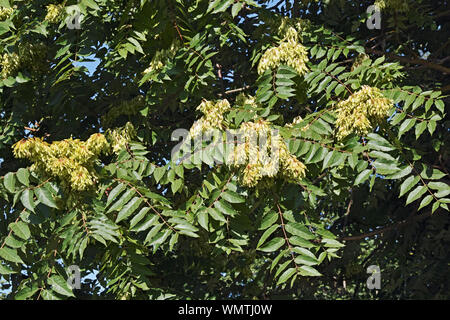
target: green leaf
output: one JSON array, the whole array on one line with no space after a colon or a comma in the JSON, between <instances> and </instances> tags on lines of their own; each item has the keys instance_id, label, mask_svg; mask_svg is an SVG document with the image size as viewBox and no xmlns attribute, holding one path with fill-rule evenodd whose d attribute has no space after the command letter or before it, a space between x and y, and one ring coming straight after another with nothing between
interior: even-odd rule
<instances>
[{"instance_id":1,"label":"green leaf","mask_svg":"<svg viewBox=\"0 0 450 320\"><path fill-rule=\"evenodd\" d=\"M49 207L55 208L59 208L58 207L50 191L44 188L37 188L39 189L34 189L34 191L38 200Z\"/></svg>"},{"instance_id":2,"label":"green leaf","mask_svg":"<svg viewBox=\"0 0 450 320\"><path fill-rule=\"evenodd\" d=\"M159 167L154 170L153 175L155 179L156 183L160 183L159 182L166 172L166 171L165 167Z\"/></svg>"},{"instance_id":3,"label":"green leaf","mask_svg":"<svg viewBox=\"0 0 450 320\"><path fill-rule=\"evenodd\" d=\"M367 180L372 172L372 170L371 169L367 169L363 171L356 177L354 184L354 185L358 185L362 183Z\"/></svg>"},{"instance_id":4,"label":"green leaf","mask_svg":"<svg viewBox=\"0 0 450 320\"><path fill-rule=\"evenodd\" d=\"M277 238L274 238L268 242L263 246L257 249L257 250L265 252L273 252L279 249L285 242L285 240L284 239L280 237L275 237Z\"/></svg>"},{"instance_id":5,"label":"green leaf","mask_svg":"<svg viewBox=\"0 0 450 320\"><path fill-rule=\"evenodd\" d=\"M405 194L420 181L420 177L410 176L401 184L400 189L400 193L399 197L401 197Z\"/></svg>"},{"instance_id":6,"label":"green leaf","mask_svg":"<svg viewBox=\"0 0 450 320\"><path fill-rule=\"evenodd\" d=\"M226 202L222 200L221 200L214 202L214 207L224 214L226 215L235 216L237 213L231 205Z\"/></svg>"},{"instance_id":7,"label":"green leaf","mask_svg":"<svg viewBox=\"0 0 450 320\"><path fill-rule=\"evenodd\" d=\"M304 265L311 266L319 264L319 262L318 260L311 257L302 255L299 255L295 258L294 262L300 265Z\"/></svg>"},{"instance_id":8,"label":"green leaf","mask_svg":"<svg viewBox=\"0 0 450 320\"><path fill-rule=\"evenodd\" d=\"M13 236L14 235L10 235L6 238L5 243L6 245L14 249L17 249L22 247L25 243L25 241L21 239L20 240Z\"/></svg>"},{"instance_id":9,"label":"green leaf","mask_svg":"<svg viewBox=\"0 0 450 320\"><path fill-rule=\"evenodd\" d=\"M22 203L24 207L33 212L34 212L35 204L33 198L34 195L32 190L28 189L26 189L22 192L21 199L21 203Z\"/></svg>"},{"instance_id":10,"label":"green leaf","mask_svg":"<svg viewBox=\"0 0 450 320\"><path fill-rule=\"evenodd\" d=\"M76 297L75 296L72 291L72 290L67 283L67 281L62 277L58 275L54 275L48 279L48 283L51 287L53 291L64 296L72 297Z\"/></svg>"},{"instance_id":11,"label":"green leaf","mask_svg":"<svg viewBox=\"0 0 450 320\"><path fill-rule=\"evenodd\" d=\"M274 224L278 219L278 213L277 213L274 211L269 211L269 212L265 214L262 220L258 229L258 230L262 230L266 229Z\"/></svg>"},{"instance_id":12,"label":"green leaf","mask_svg":"<svg viewBox=\"0 0 450 320\"><path fill-rule=\"evenodd\" d=\"M31 287L27 286L21 289L15 294L14 299L17 300L25 300L31 297L37 292L41 289L36 285L35 285Z\"/></svg>"},{"instance_id":13,"label":"green leaf","mask_svg":"<svg viewBox=\"0 0 450 320\"><path fill-rule=\"evenodd\" d=\"M222 194L222 198L228 202L231 203L243 203L245 202L245 198L244 198L235 192L230 190L228 190L223 193Z\"/></svg>"},{"instance_id":14,"label":"green leaf","mask_svg":"<svg viewBox=\"0 0 450 320\"><path fill-rule=\"evenodd\" d=\"M131 219L130 224L130 229L131 229L139 223L146 215L150 209L149 207L144 207Z\"/></svg>"},{"instance_id":15,"label":"green leaf","mask_svg":"<svg viewBox=\"0 0 450 320\"><path fill-rule=\"evenodd\" d=\"M433 196L431 195L426 196L423 200L422 200L418 209L418 211L424 207L425 207L430 204L433 199Z\"/></svg>"},{"instance_id":16,"label":"green leaf","mask_svg":"<svg viewBox=\"0 0 450 320\"><path fill-rule=\"evenodd\" d=\"M419 138L426 129L427 127L427 122L425 121L421 121L415 128L416 141Z\"/></svg>"},{"instance_id":17,"label":"green leaf","mask_svg":"<svg viewBox=\"0 0 450 320\"><path fill-rule=\"evenodd\" d=\"M5 247L1 248L0 249L0 257L8 261L16 263L24 263L20 257L18 255L16 250Z\"/></svg>"},{"instance_id":18,"label":"green leaf","mask_svg":"<svg viewBox=\"0 0 450 320\"><path fill-rule=\"evenodd\" d=\"M414 201L418 199L425 193L426 193L427 189L425 186L418 186L409 194L406 201L406 205L407 205Z\"/></svg>"},{"instance_id":19,"label":"green leaf","mask_svg":"<svg viewBox=\"0 0 450 320\"><path fill-rule=\"evenodd\" d=\"M82 0L82 3L95 10L100 10L100 7L98 6L94 0Z\"/></svg>"},{"instance_id":20,"label":"green leaf","mask_svg":"<svg viewBox=\"0 0 450 320\"><path fill-rule=\"evenodd\" d=\"M415 124L416 123L416 119L412 119L410 118L406 120L405 120L400 127L399 130L398 134L398 138L399 138L405 133L411 129Z\"/></svg>"},{"instance_id":21,"label":"green leaf","mask_svg":"<svg viewBox=\"0 0 450 320\"><path fill-rule=\"evenodd\" d=\"M277 285L279 285L285 282L290 278L296 273L296 269L294 268L290 268L283 272L283 273L279 278L277 282Z\"/></svg>"},{"instance_id":22,"label":"green leaf","mask_svg":"<svg viewBox=\"0 0 450 320\"><path fill-rule=\"evenodd\" d=\"M117 223L128 218L128 217L134 213L143 201L144 200L140 197L135 197L127 203L120 211L118 214L115 222Z\"/></svg>"},{"instance_id":23,"label":"green leaf","mask_svg":"<svg viewBox=\"0 0 450 320\"><path fill-rule=\"evenodd\" d=\"M161 229L163 225L164 224L157 224L149 231L144 241L144 243L149 245L148 243L152 241L152 240L158 233Z\"/></svg>"},{"instance_id":24,"label":"green leaf","mask_svg":"<svg viewBox=\"0 0 450 320\"><path fill-rule=\"evenodd\" d=\"M207 210L209 214L215 220L223 222L227 222L227 221L220 211L214 208L210 207L211 208L207 208Z\"/></svg>"},{"instance_id":25,"label":"green leaf","mask_svg":"<svg viewBox=\"0 0 450 320\"><path fill-rule=\"evenodd\" d=\"M441 191L444 190L450 190L450 186L443 182L437 182L433 181L428 183L428 187L432 189Z\"/></svg>"},{"instance_id":26,"label":"green leaf","mask_svg":"<svg viewBox=\"0 0 450 320\"><path fill-rule=\"evenodd\" d=\"M181 179L176 179L176 181L175 179L171 185L171 189L174 194L181 188L183 184L183 180Z\"/></svg>"},{"instance_id":27,"label":"green leaf","mask_svg":"<svg viewBox=\"0 0 450 320\"><path fill-rule=\"evenodd\" d=\"M436 108L442 113L444 113L445 109L445 105L443 101L441 100L436 100L435 103Z\"/></svg>"},{"instance_id":28,"label":"green leaf","mask_svg":"<svg viewBox=\"0 0 450 320\"><path fill-rule=\"evenodd\" d=\"M11 172L8 172L4 177L4 185L7 190L12 193L14 193L15 189L15 174Z\"/></svg>"},{"instance_id":29,"label":"green leaf","mask_svg":"<svg viewBox=\"0 0 450 320\"><path fill-rule=\"evenodd\" d=\"M157 224L159 220L159 216L158 215L154 215L150 214L148 216L147 214L145 218L142 222L138 223L132 227L130 227L130 230L136 232L141 232L146 230L152 226ZM149 208L144 208L140 210L142 211L145 210L145 211L149 211L145 209L151 209ZM137 214L139 215L141 212Z\"/></svg>"},{"instance_id":30,"label":"green leaf","mask_svg":"<svg viewBox=\"0 0 450 320\"><path fill-rule=\"evenodd\" d=\"M118 195L123 191L125 190L126 186L125 184L121 183L120 183L109 193L107 201L106 206L109 206L113 200L115 200Z\"/></svg>"},{"instance_id":31,"label":"green leaf","mask_svg":"<svg viewBox=\"0 0 450 320\"><path fill-rule=\"evenodd\" d=\"M52 290L45 289L47 290L42 290L41 295L41 297L45 300L61 300L60 296L59 298Z\"/></svg>"},{"instance_id":32,"label":"green leaf","mask_svg":"<svg viewBox=\"0 0 450 320\"><path fill-rule=\"evenodd\" d=\"M257 248L264 244L268 237L274 233L279 227L278 225L273 225L273 226L266 230L262 235L259 241L258 240Z\"/></svg>"},{"instance_id":33,"label":"green leaf","mask_svg":"<svg viewBox=\"0 0 450 320\"><path fill-rule=\"evenodd\" d=\"M367 135L370 140L367 145L369 148L381 151L383 151L387 152L395 150L395 149L389 141L377 134L374 133L370 133Z\"/></svg>"},{"instance_id":34,"label":"green leaf","mask_svg":"<svg viewBox=\"0 0 450 320\"><path fill-rule=\"evenodd\" d=\"M278 254L273 260L271 264L270 271L271 272L272 272L274 268L279 262L283 256L285 256L289 251L287 248L279 253Z\"/></svg>"},{"instance_id":35,"label":"green leaf","mask_svg":"<svg viewBox=\"0 0 450 320\"><path fill-rule=\"evenodd\" d=\"M286 231L293 235L295 235L307 240L314 239L315 237L305 225L298 223L288 223L285 227Z\"/></svg>"},{"instance_id":36,"label":"green leaf","mask_svg":"<svg viewBox=\"0 0 450 320\"><path fill-rule=\"evenodd\" d=\"M205 230L209 231L209 216L207 210L201 210L197 215L197 219L201 227L202 226Z\"/></svg>"},{"instance_id":37,"label":"green leaf","mask_svg":"<svg viewBox=\"0 0 450 320\"><path fill-rule=\"evenodd\" d=\"M303 255L311 258L316 259L315 255L309 250L305 248L298 247L294 247L293 250L295 252L301 255Z\"/></svg>"},{"instance_id":38,"label":"green leaf","mask_svg":"<svg viewBox=\"0 0 450 320\"><path fill-rule=\"evenodd\" d=\"M435 202L432 207L432 213L433 213L439 208L440 204L440 202Z\"/></svg>"},{"instance_id":39,"label":"green leaf","mask_svg":"<svg viewBox=\"0 0 450 320\"><path fill-rule=\"evenodd\" d=\"M21 168L17 171L17 177L19 181L20 182L24 185L28 187L29 187L29 178L30 174L28 170L29 169Z\"/></svg>"},{"instance_id":40,"label":"green leaf","mask_svg":"<svg viewBox=\"0 0 450 320\"><path fill-rule=\"evenodd\" d=\"M240 2L235 3L232 7L232 16L233 18L237 16L237 15L242 8L244 4L245 3Z\"/></svg>"},{"instance_id":41,"label":"green leaf","mask_svg":"<svg viewBox=\"0 0 450 320\"><path fill-rule=\"evenodd\" d=\"M321 276L322 274L317 271L317 270L310 266L301 266L300 268L299 266L300 272L300 274L303 276Z\"/></svg>"},{"instance_id":42,"label":"green leaf","mask_svg":"<svg viewBox=\"0 0 450 320\"><path fill-rule=\"evenodd\" d=\"M412 168L410 166L406 166L405 168L397 172L386 176L386 179L400 179L408 175L412 172Z\"/></svg>"},{"instance_id":43,"label":"green leaf","mask_svg":"<svg viewBox=\"0 0 450 320\"><path fill-rule=\"evenodd\" d=\"M0 274L3 275L13 274L17 272L15 271L9 267L4 265L0 263Z\"/></svg>"},{"instance_id":44,"label":"green leaf","mask_svg":"<svg viewBox=\"0 0 450 320\"><path fill-rule=\"evenodd\" d=\"M309 241L302 238L298 236L293 236L289 238L289 242L293 245L299 246L307 248L311 248L315 246L310 242Z\"/></svg>"},{"instance_id":45,"label":"green leaf","mask_svg":"<svg viewBox=\"0 0 450 320\"><path fill-rule=\"evenodd\" d=\"M120 210L133 196L135 192L136 191L132 189L128 189L121 197L121 198L112 205L107 212L108 213L113 211Z\"/></svg>"},{"instance_id":46,"label":"green leaf","mask_svg":"<svg viewBox=\"0 0 450 320\"><path fill-rule=\"evenodd\" d=\"M12 223L10 226L11 230L13 231L15 235L24 240L28 240L29 239L31 235L29 227L24 222L20 221L16 222L18 223Z\"/></svg>"},{"instance_id":47,"label":"green leaf","mask_svg":"<svg viewBox=\"0 0 450 320\"><path fill-rule=\"evenodd\" d=\"M324 238L323 240L322 238L322 243L325 243L325 247L338 248L344 247L345 245L334 239L328 239Z\"/></svg>"}]
</instances>

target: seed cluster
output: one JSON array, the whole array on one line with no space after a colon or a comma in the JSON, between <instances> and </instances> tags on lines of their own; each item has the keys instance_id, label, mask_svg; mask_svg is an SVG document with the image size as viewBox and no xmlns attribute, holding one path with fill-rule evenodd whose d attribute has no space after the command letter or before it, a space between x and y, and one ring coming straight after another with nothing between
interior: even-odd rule
<instances>
[{"instance_id":1,"label":"seed cluster","mask_svg":"<svg viewBox=\"0 0 450 320\"><path fill-rule=\"evenodd\" d=\"M62 185L69 186L74 190L80 191L89 189L95 184L97 177L94 169L94 165L100 153L107 153L110 146L103 134L97 133L90 136L87 141L83 141L71 138L60 141L55 141L50 144L37 137L27 139L23 139L13 145L13 153L16 158L25 158L34 162L31 169L45 176L60 178Z\"/></svg>"},{"instance_id":2,"label":"seed cluster","mask_svg":"<svg viewBox=\"0 0 450 320\"><path fill-rule=\"evenodd\" d=\"M135 129L133 125L128 121L124 127L123 127L112 130L107 130L107 137L111 142L111 146L112 152L118 154L121 150L125 149L127 145L137 134Z\"/></svg>"},{"instance_id":3,"label":"seed cluster","mask_svg":"<svg viewBox=\"0 0 450 320\"><path fill-rule=\"evenodd\" d=\"M14 10L15 9L11 8L0 7L0 21L3 21L9 19Z\"/></svg>"},{"instance_id":4,"label":"seed cluster","mask_svg":"<svg viewBox=\"0 0 450 320\"><path fill-rule=\"evenodd\" d=\"M270 48L263 54L258 66L258 73L260 74L264 73L268 69L276 69L280 64L284 63L296 70L299 75L303 75L308 71L307 62L309 61L306 48L298 41L298 33L295 28L289 27L284 38L279 46Z\"/></svg>"},{"instance_id":5,"label":"seed cluster","mask_svg":"<svg viewBox=\"0 0 450 320\"><path fill-rule=\"evenodd\" d=\"M1 76L4 80L5 79L12 75L16 74L19 69L20 69L21 63L18 53L14 53L10 54L6 53L1 56L1 61L0 63L2 68L1 72Z\"/></svg>"},{"instance_id":6,"label":"seed cluster","mask_svg":"<svg viewBox=\"0 0 450 320\"><path fill-rule=\"evenodd\" d=\"M181 46L180 42L177 40L172 43L170 47L166 49L158 50L155 54L151 62L150 61L150 65L144 72L144 74L149 73L154 71L155 72L162 70L168 60L173 59L180 48Z\"/></svg>"},{"instance_id":7,"label":"seed cluster","mask_svg":"<svg viewBox=\"0 0 450 320\"><path fill-rule=\"evenodd\" d=\"M98 178L94 166L101 154L110 154L111 151L117 154L126 147L126 145L136 134L134 127L131 123L127 123L124 127L112 130L108 130L105 135L98 133L93 134L85 141L71 138L49 143L45 142L42 138L35 137L27 139L22 139L13 145L13 153L16 158L22 158L27 159L33 162L31 169L39 174L43 176L59 178L63 187L69 187L73 190L80 191L87 190L94 186Z\"/></svg>"},{"instance_id":8,"label":"seed cluster","mask_svg":"<svg viewBox=\"0 0 450 320\"><path fill-rule=\"evenodd\" d=\"M61 21L63 16L64 9L64 5L57 5L51 4L46 7L47 9L47 13L44 19L44 20L49 22L50 23L57 23Z\"/></svg>"},{"instance_id":9,"label":"seed cluster","mask_svg":"<svg viewBox=\"0 0 450 320\"><path fill-rule=\"evenodd\" d=\"M244 122L237 131L238 137L238 142L236 146L232 146L227 143L227 149L225 162L227 166L239 169L243 169L240 179L241 184L248 187L254 187L261 184L261 182L268 182L267 178L273 178L277 176L281 176L285 179L294 183L299 182L304 178L306 171L306 166L293 155L289 152L287 146L279 134L274 135L270 122L261 119L251 122ZM228 111L231 107L227 99L214 102L205 100L197 107L204 115L200 120L196 121L190 130L191 137L197 136L209 130L216 129L224 129L224 113ZM256 101L253 97L240 94L236 99L236 105L256 105Z\"/></svg>"},{"instance_id":10,"label":"seed cluster","mask_svg":"<svg viewBox=\"0 0 450 320\"><path fill-rule=\"evenodd\" d=\"M286 180L294 183L299 182L304 178L306 171L306 166L293 155L289 153L286 145L280 135L274 135L269 122L263 120L259 120L255 122L246 122L242 124L239 131L242 135L240 142L228 156L227 164L232 167L243 168L243 174L240 178L241 184L248 187L255 187L266 178L273 178L277 176L281 176Z\"/></svg>"},{"instance_id":11,"label":"seed cluster","mask_svg":"<svg viewBox=\"0 0 450 320\"><path fill-rule=\"evenodd\" d=\"M1 73L1 77L5 79L16 74L20 69L28 69L32 72L38 72L45 67L45 58L47 54L47 48L44 44L40 43L33 44L29 43L23 43L18 46L18 53L15 52L11 53L5 53L1 58L0 64L2 68Z\"/></svg>"},{"instance_id":12,"label":"seed cluster","mask_svg":"<svg viewBox=\"0 0 450 320\"><path fill-rule=\"evenodd\" d=\"M338 139L342 139L352 133L356 133L359 135L365 135L384 120L388 115L389 111L392 107L393 103L391 100L384 97L380 89L364 85L359 91L354 93L347 99L338 103L336 111L338 116L336 121L336 125L338 129L337 136Z\"/></svg>"},{"instance_id":13,"label":"seed cluster","mask_svg":"<svg viewBox=\"0 0 450 320\"><path fill-rule=\"evenodd\" d=\"M199 110L203 113L203 117L194 123L190 130L191 137L195 137L204 132L210 129L222 129L224 120L223 114L230 109L230 105L228 100L224 99L216 102L205 100L195 109Z\"/></svg>"}]
</instances>

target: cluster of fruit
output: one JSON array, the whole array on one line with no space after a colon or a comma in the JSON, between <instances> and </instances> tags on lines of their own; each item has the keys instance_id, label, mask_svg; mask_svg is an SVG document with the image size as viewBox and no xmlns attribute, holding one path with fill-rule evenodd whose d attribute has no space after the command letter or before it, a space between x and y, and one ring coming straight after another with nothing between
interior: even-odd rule
<instances>
[{"instance_id":1,"label":"cluster of fruit","mask_svg":"<svg viewBox=\"0 0 450 320\"><path fill-rule=\"evenodd\" d=\"M338 103L336 110L338 116L336 121L336 125L338 129L337 134L337 139L342 139L352 133L355 133L359 135L365 135L371 131L377 125L383 122L388 115L389 111L393 106L393 102L384 96L380 89L364 85L360 90L354 93L347 99Z\"/></svg>"},{"instance_id":2,"label":"cluster of fruit","mask_svg":"<svg viewBox=\"0 0 450 320\"><path fill-rule=\"evenodd\" d=\"M294 27L289 27L284 38L281 42L279 46L269 48L263 55L260 60L258 67L258 73L260 74L264 73L268 69L276 69L281 64L285 64L293 68L300 75L304 75L308 70L307 63L309 60L307 50L299 41L299 36L297 31Z\"/></svg>"}]
</instances>

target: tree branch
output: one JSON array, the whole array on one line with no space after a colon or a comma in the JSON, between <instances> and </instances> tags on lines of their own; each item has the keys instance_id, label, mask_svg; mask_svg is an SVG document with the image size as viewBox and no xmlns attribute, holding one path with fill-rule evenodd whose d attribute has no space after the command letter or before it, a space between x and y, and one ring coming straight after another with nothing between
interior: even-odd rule
<instances>
[{"instance_id":1,"label":"tree branch","mask_svg":"<svg viewBox=\"0 0 450 320\"><path fill-rule=\"evenodd\" d=\"M426 218L430 216L432 213L430 210L428 213L421 215L416 215L410 218L401 221L383 228L367 233L362 234L355 236L348 236L339 238L340 241L356 241L361 240L367 237L371 237L375 235L383 234L395 228L402 227L411 223L417 220L421 220Z\"/></svg>"},{"instance_id":2,"label":"tree branch","mask_svg":"<svg viewBox=\"0 0 450 320\"><path fill-rule=\"evenodd\" d=\"M400 56L388 52L384 52L377 50L369 48L366 48L366 51L379 55L385 55L390 58L393 59L406 63L413 64L417 64L422 65L429 68L429 69L433 69L441 72L445 74L450 74L450 68L448 68L442 65L431 62L421 59L413 58L409 58L405 56Z\"/></svg>"}]
</instances>

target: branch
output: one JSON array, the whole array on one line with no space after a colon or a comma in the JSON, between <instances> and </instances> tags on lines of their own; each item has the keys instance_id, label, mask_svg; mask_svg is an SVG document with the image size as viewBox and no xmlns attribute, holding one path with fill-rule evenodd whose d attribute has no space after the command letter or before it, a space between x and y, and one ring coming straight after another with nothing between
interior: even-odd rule
<instances>
[{"instance_id":1,"label":"branch","mask_svg":"<svg viewBox=\"0 0 450 320\"><path fill-rule=\"evenodd\" d=\"M426 60L414 58L409 58L405 56L400 56L388 52L384 52L377 50L369 48L366 48L366 51L379 55L385 55L390 58L406 63L413 64L418 64L441 72L445 74L450 74L450 68L448 68L439 64L433 63Z\"/></svg>"},{"instance_id":2,"label":"branch","mask_svg":"<svg viewBox=\"0 0 450 320\"><path fill-rule=\"evenodd\" d=\"M342 237L338 239L341 241L356 241L361 240L367 237L369 237L380 234L383 234L392 229L405 226L417 220L421 220L426 218L430 216L432 213L430 210L428 213L421 215L416 215L410 218L401 221L383 228L368 233L362 234L356 236L352 236Z\"/></svg>"},{"instance_id":3,"label":"branch","mask_svg":"<svg viewBox=\"0 0 450 320\"><path fill-rule=\"evenodd\" d=\"M248 89L252 86L248 85L246 85L246 86L239 88L226 91L223 94L219 94L219 97L221 97L221 96L230 94L243 91Z\"/></svg>"}]
</instances>

